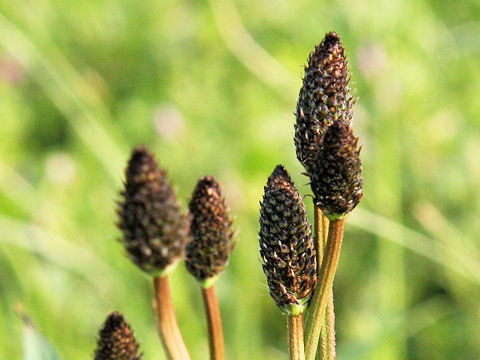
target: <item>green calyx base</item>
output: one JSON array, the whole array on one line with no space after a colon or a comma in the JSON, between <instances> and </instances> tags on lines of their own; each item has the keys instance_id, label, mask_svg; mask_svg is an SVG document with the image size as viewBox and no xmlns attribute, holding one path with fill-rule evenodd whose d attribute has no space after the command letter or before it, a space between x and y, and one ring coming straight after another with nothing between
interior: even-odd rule
<instances>
[{"instance_id":1,"label":"green calyx base","mask_svg":"<svg viewBox=\"0 0 480 360\"><path fill-rule=\"evenodd\" d=\"M339 214L332 213L328 213L324 212L324 214L328 219L328 220L332 221L337 220L341 220L345 218L346 218L349 213Z\"/></svg>"},{"instance_id":2,"label":"green calyx base","mask_svg":"<svg viewBox=\"0 0 480 360\"><path fill-rule=\"evenodd\" d=\"M300 314L303 313L308 306L309 297L301 299L298 300L298 304L289 304L281 308L282 311L285 315L290 316L295 316Z\"/></svg>"},{"instance_id":3,"label":"green calyx base","mask_svg":"<svg viewBox=\"0 0 480 360\"><path fill-rule=\"evenodd\" d=\"M200 287L204 289L211 288L209 287L213 286L218 277L218 275L202 280L198 280L199 282Z\"/></svg>"},{"instance_id":4,"label":"green calyx base","mask_svg":"<svg viewBox=\"0 0 480 360\"><path fill-rule=\"evenodd\" d=\"M177 260L168 265L163 269L159 270L157 269L146 273L150 276L154 278L167 276L168 275L174 270L179 262L179 260Z\"/></svg>"}]
</instances>

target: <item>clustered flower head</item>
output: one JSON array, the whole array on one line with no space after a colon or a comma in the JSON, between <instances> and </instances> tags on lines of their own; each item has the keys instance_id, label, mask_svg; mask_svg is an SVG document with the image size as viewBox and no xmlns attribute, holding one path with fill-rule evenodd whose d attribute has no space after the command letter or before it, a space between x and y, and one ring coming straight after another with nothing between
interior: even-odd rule
<instances>
[{"instance_id":1,"label":"clustered flower head","mask_svg":"<svg viewBox=\"0 0 480 360\"><path fill-rule=\"evenodd\" d=\"M349 123L352 118L352 109L354 102L349 86L349 69L342 42L336 32L329 32L321 43L315 47L309 58L308 63L305 68L305 74L297 102L295 132L294 138L297 157L306 170L307 175L311 176L313 160L320 144L329 126L338 121Z\"/></svg>"},{"instance_id":2,"label":"clustered flower head","mask_svg":"<svg viewBox=\"0 0 480 360\"><path fill-rule=\"evenodd\" d=\"M189 231L189 222L187 216L182 213L177 196L167 180L165 170L159 169L152 154L143 146L138 146L132 152L126 171L126 179L125 188L121 194L123 198L119 205L118 213L120 218L118 225L123 233L123 243L131 260L144 271L152 275L165 275L183 256L185 247L190 240Z\"/></svg>"},{"instance_id":3,"label":"clustered flower head","mask_svg":"<svg viewBox=\"0 0 480 360\"><path fill-rule=\"evenodd\" d=\"M235 245L234 238L234 232L232 229L232 220L229 215L229 211L224 197L221 192L220 186L213 176L205 176L198 181L189 204L189 208L191 216L191 232L192 240L186 249L186 267L191 274L207 288L213 279L224 270L228 263L229 257Z\"/></svg>"},{"instance_id":4,"label":"clustered flower head","mask_svg":"<svg viewBox=\"0 0 480 360\"><path fill-rule=\"evenodd\" d=\"M359 156L361 148L357 147L358 139L354 136L350 125L337 121L329 127L319 148L316 154L312 168L311 185L315 202L329 219L337 219L343 217L354 209L358 204L363 195L362 187L363 183L361 171L361 161Z\"/></svg>"},{"instance_id":5,"label":"clustered flower head","mask_svg":"<svg viewBox=\"0 0 480 360\"><path fill-rule=\"evenodd\" d=\"M139 345L134 336L133 330L125 320L122 314L118 312L113 312L108 315L103 327L99 333L97 344L97 348L94 359L97 360L141 360L142 355L138 353Z\"/></svg>"},{"instance_id":6,"label":"clustered flower head","mask_svg":"<svg viewBox=\"0 0 480 360\"><path fill-rule=\"evenodd\" d=\"M259 240L262 265L266 276L271 296L278 306L287 314L294 315L301 313L306 306L317 281L316 270L316 254L315 247L303 202L289 175L283 166L278 165L269 178L264 190L264 195L261 203Z\"/></svg>"}]
</instances>

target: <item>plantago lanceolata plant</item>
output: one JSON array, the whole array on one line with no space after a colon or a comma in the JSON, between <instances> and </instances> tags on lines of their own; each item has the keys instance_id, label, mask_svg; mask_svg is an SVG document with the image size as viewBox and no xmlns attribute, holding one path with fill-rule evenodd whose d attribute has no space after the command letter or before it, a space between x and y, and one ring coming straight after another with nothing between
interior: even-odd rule
<instances>
[{"instance_id":1,"label":"plantago lanceolata plant","mask_svg":"<svg viewBox=\"0 0 480 360\"><path fill-rule=\"evenodd\" d=\"M225 355L220 312L214 286L215 279L227 266L230 254L235 246L232 222L225 199L222 194L218 183L213 176L205 176L199 180L193 193L189 206L191 217L191 228L192 242L186 247L186 266L188 270L197 280L202 288L202 292L208 323L211 360L225 359Z\"/></svg>"},{"instance_id":2,"label":"plantago lanceolata plant","mask_svg":"<svg viewBox=\"0 0 480 360\"><path fill-rule=\"evenodd\" d=\"M315 220L315 236L317 245L319 286L315 291L306 328L306 359L314 359L322 326L326 323L322 331L322 359L335 359L335 338L333 296L328 295L331 290L331 285L325 284L333 280L341 242L342 232L336 228L340 225L336 221L354 208L360 199L361 191L360 161L358 157L357 141L351 133L350 124L352 117L352 109L354 102L349 85L350 78L348 64L340 38L334 31L326 34L323 40L310 55L297 104L294 142L298 159L302 164L311 180L312 190L314 194ZM336 235L337 259L330 259L334 255L327 253L335 250L328 238L329 219L335 219L330 225L334 231L330 237ZM353 148L348 157L351 163L342 162L342 157L332 149L336 146ZM350 171L356 174L349 180L353 183L345 184L343 174ZM328 314L323 313L328 306ZM352 192L350 188L357 189Z\"/></svg>"},{"instance_id":3,"label":"plantago lanceolata plant","mask_svg":"<svg viewBox=\"0 0 480 360\"><path fill-rule=\"evenodd\" d=\"M327 301L331 299L330 294L339 257L343 235L344 217L357 206L363 194L362 186L361 165L357 145L358 139L354 137L350 126L336 121L328 130L313 163L312 187L315 205L321 209L329 221L328 239L324 249L323 257L319 273L319 281L318 288L315 293L315 303L316 307L312 309L313 318L321 316L327 307ZM310 322L307 331L308 336L306 342L307 359L314 360L318 341L318 334L320 327L314 328Z\"/></svg>"},{"instance_id":4,"label":"plantago lanceolata plant","mask_svg":"<svg viewBox=\"0 0 480 360\"><path fill-rule=\"evenodd\" d=\"M317 280L316 275L316 262L315 245L311 235L311 229L306 214L303 201L286 170L279 164L269 178L264 190L264 195L261 203L259 241L260 239L260 251L263 269L267 278L270 294L282 311L288 315L289 331L289 350L291 359L304 359L304 353L302 314L307 305Z\"/></svg>"},{"instance_id":5,"label":"plantago lanceolata plant","mask_svg":"<svg viewBox=\"0 0 480 360\"><path fill-rule=\"evenodd\" d=\"M120 217L119 226L123 233L123 243L131 260L144 271L153 276L155 293L154 306L159 334L162 340L167 356L171 359L188 359L189 356L181 335L173 308L168 282L168 274L183 257L185 248L190 240L188 218L181 211L178 199L166 178L166 172L158 168L153 156L145 147L140 146L133 149L126 171L126 178L125 189L122 193L123 198L118 213Z\"/></svg>"}]
</instances>

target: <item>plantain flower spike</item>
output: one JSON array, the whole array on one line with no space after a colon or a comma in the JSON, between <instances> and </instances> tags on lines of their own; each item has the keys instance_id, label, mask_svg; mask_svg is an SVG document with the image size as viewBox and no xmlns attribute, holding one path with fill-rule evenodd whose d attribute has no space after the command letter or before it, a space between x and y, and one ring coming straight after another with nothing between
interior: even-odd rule
<instances>
[{"instance_id":1,"label":"plantain flower spike","mask_svg":"<svg viewBox=\"0 0 480 360\"><path fill-rule=\"evenodd\" d=\"M135 339L133 331L120 312L113 312L108 315L103 327L99 333L97 348L94 357L95 360L140 360L143 355L138 353L139 345Z\"/></svg>"},{"instance_id":2,"label":"plantain flower spike","mask_svg":"<svg viewBox=\"0 0 480 360\"><path fill-rule=\"evenodd\" d=\"M331 220L343 218L357 206L363 195L362 187L363 183L361 165L361 161L359 156L361 148L357 147L358 139L354 136L350 125L338 121L329 127L322 143L314 159L311 183L315 203L324 213Z\"/></svg>"},{"instance_id":3,"label":"plantain flower spike","mask_svg":"<svg viewBox=\"0 0 480 360\"><path fill-rule=\"evenodd\" d=\"M126 179L125 188L121 193L123 198L117 211L120 219L118 225L124 235L122 241L131 260L144 271L154 276L163 276L169 273L183 256L185 247L190 240L189 231L189 221L186 215L181 212L180 205L176 195L167 180L165 170L159 169L152 154L143 146L137 146L132 152L126 171Z\"/></svg>"},{"instance_id":4,"label":"plantain flower spike","mask_svg":"<svg viewBox=\"0 0 480 360\"><path fill-rule=\"evenodd\" d=\"M190 228L192 239L186 249L186 265L187 269L200 283L205 288L211 286L216 278L225 268L228 265L229 257L235 245L234 237L235 233L232 229L232 221L229 215L229 210L219 184L213 176L205 176L198 181L189 204L189 208L191 217L191 224Z\"/></svg>"},{"instance_id":5,"label":"plantain flower spike","mask_svg":"<svg viewBox=\"0 0 480 360\"><path fill-rule=\"evenodd\" d=\"M317 268L315 247L303 202L288 173L283 166L278 165L270 176L264 189L264 193L260 211L260 229L259 234L260 252L263 270L267 278L270 294L275 302L283 312L289 315L296 315L302 312L306 307L317 281L316 268Z\"/></svg>"},{"instance_id":6,"label":"plantain flower spike","mask_svg":"<svg viewBox=\"0 0 480 360\"><path fill-rule=\"evenodd\" d=\"M310 53L308 63L305 67L305 74L297 102L294 140L298 159L304 167L308 176L312 176L312 163L319 146L322 141L328 127L336 121L340 121L346 124L351 122L352 116L352 109L354 102L349 85L350 76L348 62L344 54L344 49L340 38L336 32L328 32L320 44L315 47L314 51Z\"/></svg>"}]
</instances>

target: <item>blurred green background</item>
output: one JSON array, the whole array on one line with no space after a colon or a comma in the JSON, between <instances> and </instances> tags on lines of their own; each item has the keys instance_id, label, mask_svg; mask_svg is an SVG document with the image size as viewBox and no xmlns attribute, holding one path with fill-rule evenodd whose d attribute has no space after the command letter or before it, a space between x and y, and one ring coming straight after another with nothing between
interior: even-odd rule
<instances>
[{"instance_id":1,"label":"blurred green background","mask_svg":"<svg viewBox=\"0 0 480 360\"><path fill-rule=\"evenodd\" d=\"M269 297L259 260L257 235L259 202L266 179L278 162L286 165L303 195L311 193L294 152L293 137L294 111L305 59L327 31L336 30L342 37L352 70L352 81L359 99L355 108L354 128L363 146L365 198L347 221L345 239L335 285L339 359L480 359L480 351L480 41L480 1L389 0L315 2L302 0L118 1L0 0L0 327L0 359L22 359L22 323L13 310L19 302L64 359L91 359L97 334L109 310L121 310L134 329L147 360L163 357L151 315L151 282L122 255L114 210L130 148L145 143L155 152L186 205L198 177L211 173L221 181L239 230L239 242L227 271L219 278L217 288L221 304L229 359L286 359L285 320ZM172 277L172 291L181 329L194 359L208 358L200 291L181 263Z\"/></svg>"}]
</instances>

